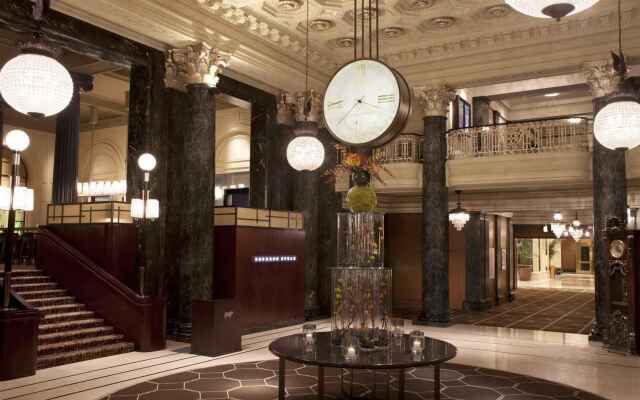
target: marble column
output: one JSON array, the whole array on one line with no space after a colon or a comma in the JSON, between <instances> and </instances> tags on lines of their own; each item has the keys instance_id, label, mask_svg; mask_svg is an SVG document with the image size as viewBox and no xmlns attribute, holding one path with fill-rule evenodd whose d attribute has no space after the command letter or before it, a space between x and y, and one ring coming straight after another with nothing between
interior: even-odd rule
<instances>
[{"instance_id":1,"label":"marble column","mask_svg":"<svg viewBox=\"0 0 640 400\"><path fill-rule=\"evenodd\" d=\"M486 231L485 216L480 212L470 212L470 219L464 228L465 239L466 267L466 278L465 299L463 305L464 309L470 311L483 311L491 308L491 303L487 295L486 278Z\"/></svg>"},{"instance_id":2,"label":"marble column","mask_svg":"<svg viewBox=\"0 0 640 400\"><path fill-rule=\"evenodd\" d=\"M590 340L602 340L606 330L609 319L609 283L607 271L608 256L604 232L607 220L612 217L616 217L626 220L627 212L627 200L625 150L610 150L599 144L594 137L593 146L592 170L593 174L593 211L594 215L593 238L596 306L596 320L590 335ZM611 94L617 87L619 80L611 62L603 61L587 63L584 67L586 77L592 91L594 108L594 116L605 104L607 95Z\"/></svg>"},{"instance_id":3,"label":"marble column","mask_svg":"<svg viewBox=\"0 0 640 400\"><path fill-rule=\"evenodd\" d=\"M166 199L167 179L166 180L168 145L166 131L163 126L165 112L164 105L164 73L165 54L159 51L149 51L146 65L133 65L130 72L127 168L127 199L140 196L143 183L143 173L137 165L138 156L146 152L153 154L158 162L151 174L150 189L152 198L158 199L160 204L160 214L158 220L150 221L139 229L139 240L144 240L144 254L145 276L145 295L165 297L167 279L164 266L165 246L164 237L166 230L165 219L167 215Z\"/></svg>"},{"instance_id":4,"label":"marble column","mask_svg":"<svg viewBox=\"0 0 640 400\"><path fill-rule=\"evenodd\" d=\"M52 190L52 202L55 204L68 203L73 203L77 201L78 166L79 158L80 116L80 91L89 92L93 87L93 77L89 75L75 74L72 75L74 86L73 94L70 105L56 116L56 129L54 159L53 179Z\"/></svg>"},{"instance_id":5,"label":"marble column","mask_svg":"<svg viewBox=\"0 0 640 400\"><path fill-rule=\"evenodd\" d=\"M446 184L446 122L449 105L454 97L455 92L446 86L442 85L416 89L416 94L424 108L423 182L423 215L423 261L422 272L423 294L423 314L420 319L426 323L445 323L450 322L448 254L449 243L448 232L449 228L448 213L448 190Z\"/></svg>"},{"instance_id":6,"label":"marble column","mask_svg":"<svg viewBox=\"0 0 640 400\"><path fill-rule=\"evenodd\" d=\"M186 91L185 97L174 95L171 105L177 107L184 107L184 119L176 119L175 109L170 111L169 128L174 130L169 136L173 144L178 141L170 158L172 162L171 168L180 168L176 180L170 183L177 186L171 189L172 197L170 213L178 213L180 220L171 220L179 226L170 226L172 241L167 243L175 257L177 270L173 275L178 281L178 293L171 294L178 297L178 336L185 337L191 336L193 300L212 300L214 265L214 219L215 155L215 86L218 80L217 75L226 64L228 56L204 43L199 43L179 49L170 50L167 55L165 83L172 90Z\"/></svg>"}]
</instances>

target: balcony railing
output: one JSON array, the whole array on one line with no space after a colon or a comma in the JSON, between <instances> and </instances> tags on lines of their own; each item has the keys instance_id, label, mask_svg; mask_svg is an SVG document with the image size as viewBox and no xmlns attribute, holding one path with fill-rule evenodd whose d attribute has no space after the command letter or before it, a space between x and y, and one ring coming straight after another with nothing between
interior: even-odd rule
<instances>
[{"instance_id":1,"label":"balcony railing","mask_svg":"<svg viewBox=\"0 0 640 400\"><path fill-rule=\"evenodd\" d=\"M417 162L422 162L422 136L415 134L402 134L386 145L374 150L373 157L379 162L384 164L389 163Z\"/></svg>"},{"instance_id":2,"label":"balcony railing","mask_svg":"<svg viewBox=\"0 0 640 400\"><path fill-rule=\"evenodd\" d=\"M564 118L560 119L539 120L460 129L450 131L447 135L447 152L449 160L476 157L489 157L503 155L567 151L589 151L592 140L593 132L592 121L581 118Z\"/></svg>"}]
</instances>

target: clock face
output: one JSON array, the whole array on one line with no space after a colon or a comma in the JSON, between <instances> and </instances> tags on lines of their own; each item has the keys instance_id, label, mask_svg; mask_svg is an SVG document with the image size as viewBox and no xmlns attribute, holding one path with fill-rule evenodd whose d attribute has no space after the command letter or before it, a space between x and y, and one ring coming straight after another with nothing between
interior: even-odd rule
<instances>
[{"instance_id":1,"label":"clock face","mask_svg":"<svg viewBox=\"0 0 640 400\"><path fill-rule=\"evenodd\" d=\"M619 259L624 255L625 247L625 243L621 240L615 240L610 243L610 255L614 258Z\"/></svg>"},{"instance_id":2,"label":"clock face","mask_svg":"<svg viewBox=\"0 0 640 400\"><path fill-rule=\"evenodd\" d=\"M349 146L381 145L388 141L403 128L409 113L410 98L407 84L402 77L384 64L378 61L369 59L361 59L350 63L342 67L334 76L330 82L325 93L323 110L326 126L336 139Z\"/></svg>"}]
</instances>

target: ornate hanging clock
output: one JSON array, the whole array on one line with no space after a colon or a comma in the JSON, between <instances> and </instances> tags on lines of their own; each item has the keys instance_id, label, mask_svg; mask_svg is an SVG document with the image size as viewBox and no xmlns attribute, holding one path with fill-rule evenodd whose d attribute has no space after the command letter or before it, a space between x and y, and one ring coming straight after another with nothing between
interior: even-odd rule
<instances>
[{"instance_id":1,"label":"ornate hanging clock","mask_svg":"<svg viewBox=\"0 0 640 400\"><path fill-rule=\"evenodd\" d=\"M326 126L335 139L348 146L359 147L375 147L383 145L389 141L404 128L410 113L411 105L411 94L407 83L399 73L382 62L374 59L366 59L354 60L340 68L330 81L325 94L323 108Z\"/></svg>"},{"instance_id":2,"label":"ornate hanging clock","mask_svg":"<svg viewBox=\"0 0 640 400\"><path fill-rule=\"evenodd\" d=\"M395 70L379 60L379 0L368 0L368 8L364 7L365 1L361 1L362 7L358 11L358 2L354 0L353 21L353 38L354 60L341 67L330 80L324 97L323 110L325 125L335 139L350 147L368 148L382 146L389 141L404 128L411 111L411 92L405 79ZM368 28L368 56L364 46L367 41L366 28ZM359 29L361 33L361 40L357 39ZM360 46L360 55L357 54Z\"/></svg>"}]
</instances>

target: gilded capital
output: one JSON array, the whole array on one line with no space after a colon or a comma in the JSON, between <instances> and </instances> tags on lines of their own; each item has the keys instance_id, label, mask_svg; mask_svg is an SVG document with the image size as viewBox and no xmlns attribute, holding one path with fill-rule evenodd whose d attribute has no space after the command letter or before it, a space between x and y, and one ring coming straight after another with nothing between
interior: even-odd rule
<instances>
[{"instance_id":1,"label":"gilded capital","mask_svg":"<svg viewBox=\"0 0 640 400\"><path fill-rule=\"evenodd\" d=\"M277 124L285 125L293 127L294 123L295 103L294 96L289 92L284 91L280 93L278 102L277 107Z\"/></svg>"},{"instance_id":2,"label":"gilded capital","mask_svg":"<svg viewBox=\"0 0 640 400\"><path fill-rule=\"evenodd\" d=\"M212 47L205 43L199 43L177 49L173 49L168 51L165 63L165 86L180 90L185 90L186 86L194 84L203 84L215 88L219 80L219 75L228 64L231 53Z\"/></svg>"},{"instance_id":3,"label":"gilded capital","mask_svg":"<svg viewBox=\"0 0 640 400\"><path fill-rule=\"evenodd\" d=\"M455 98L455 91L446 85L437 85L438 86L415 87L414 92L416 97L423 106L424 116L447 116L450 102Z\"/></svg>"},{"instance_id":4,"label":"gilded capital","mask_svg":"<svg viewBox=\"0 0 640 400\"><path fill-rule=\"evenodd\" d=\"M612 60L600 60L583 64L583 69L587 83L589 84L593 97L597 98L606 96L612 93L617 89L620 82L620 75L615 71Z\"/></svg>"}]
</instances>

